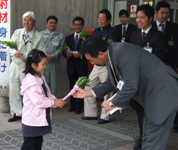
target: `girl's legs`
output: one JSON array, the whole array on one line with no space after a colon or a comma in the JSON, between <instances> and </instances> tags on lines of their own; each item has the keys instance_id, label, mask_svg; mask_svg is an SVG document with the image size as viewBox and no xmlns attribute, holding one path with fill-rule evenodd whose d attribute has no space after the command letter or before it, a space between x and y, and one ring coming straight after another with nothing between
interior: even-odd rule
<instances>
[{"instance_id":1,"label":"girl's legs","mask_svg":"<svg viewBox=\"0 0 178 150\"><path fill-rule=\"evenodd\" d=\"M22 146L21 150L41 150L42 145L43 141L43 136L39 136L37 137L24 137L24 142Z\"/></svg>"}]
</instances>

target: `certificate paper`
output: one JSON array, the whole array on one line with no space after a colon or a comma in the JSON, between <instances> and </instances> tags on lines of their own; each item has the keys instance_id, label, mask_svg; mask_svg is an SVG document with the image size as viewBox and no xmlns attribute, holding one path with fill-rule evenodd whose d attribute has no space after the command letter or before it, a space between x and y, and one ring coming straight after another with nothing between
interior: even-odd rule
<instances>
[{"instance_id":1,"label":"certificate paper","mask_svg":"<svg viewBox=\"0 0 178 150\"><path fill-rule=\"evenodd\" d=\"M123 108L117 106L115 107L111 110L109 111L110 115L114 113L114 112L118 110L122 110ZM115 93L112 97L108 99L109 101L113 99L117 93Z\"/></svg>"}]
</instances>

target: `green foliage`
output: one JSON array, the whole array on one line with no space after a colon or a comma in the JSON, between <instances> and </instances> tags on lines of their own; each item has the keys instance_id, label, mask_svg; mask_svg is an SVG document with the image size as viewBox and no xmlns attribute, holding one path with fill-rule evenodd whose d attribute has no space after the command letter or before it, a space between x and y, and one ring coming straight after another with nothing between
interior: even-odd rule
<instances>
[{"instance_id":1,"label":"green foliage","mask_svg":"<svg viewBox=\"0 0 178 150\"><path fill-rule=\"evenodd\" d=\"M79 78L76 83L79 88L84 88L86 86L91 86L88 84L90 80L86 78L88 77L85 76L83 76Z\"/></svg>"},{"instance_id":2,"label":"green foliage","mask_svg":"<svg viewBox=\"0 0 178 150\"><path fill-rule=\"evenodd\" d=\"M86 38L89 32L90 31L86 32L87 29L83 29L85 30L82 30L80 34L80 38Z\"/></svg>"},{"instance_id":3,"label":"green foliage","mask_svg":"<svg viewBox=\"0 0 178 150\"><path fill-rule=\"evenodd\" d=\"M66 53L68 49L68 46L66 42L65 41L63 48L60 49L60 50L65 52Z\"/></svg>"},{"instance_id":4,"label":"green foliage","mask_svg":"<svg viewBox=\"0 0 178 150\"><path fill-rule=\"evenodd\" d=\"M12 49L18 50L17 49L17 42L15 41L16 42L12 41L1 41L2 44L7 46L11 48Z\"/></svg>"},{"instance_id":5,"label":"green foliage","mask_svg":"<svg viewBox=\"0 0 178 150\"><path fill-rule=\"evenodd\" d=\"M107 41L109 44L114 42L113 41L112 39L111 39L107 39Z\"/></svg>"}]
</instances>

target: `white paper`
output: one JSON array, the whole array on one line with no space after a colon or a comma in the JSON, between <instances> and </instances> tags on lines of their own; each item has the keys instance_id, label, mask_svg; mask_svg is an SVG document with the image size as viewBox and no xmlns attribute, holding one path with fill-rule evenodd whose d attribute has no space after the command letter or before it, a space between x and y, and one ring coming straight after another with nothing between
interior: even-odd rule
<instances>
[{"instance_id":1,"label":"white paper","mask_svg":"<svg viewBox=\"0 0 178 150\"><path fill-rule=\"evenodd\" d=\"M115 107L111 110L110 109L109 113L112 114L116 111L118 110L122 110L123 108L117 106ZM113 99L117 93L116 92L113 96L108 99L109 101Z\"/></svg>"},{"instance_id":2,"label":"white paper","mask_svg":"<svg viewBox=\"0 0 178 150\"><path fill-rule=\"evenodd\" d=\"M75 93L76 90L74 89L80 88L76 85L74 85L73 89L62 99L65 100L74 93Z\"/></svg>"}]
</instances>

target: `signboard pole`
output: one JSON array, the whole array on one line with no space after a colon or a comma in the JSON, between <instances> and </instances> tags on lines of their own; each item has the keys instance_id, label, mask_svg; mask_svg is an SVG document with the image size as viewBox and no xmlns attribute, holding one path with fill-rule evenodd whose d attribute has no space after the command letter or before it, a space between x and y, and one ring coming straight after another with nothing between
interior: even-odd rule
<instances>
[{"instance_id":1,"label":"signboard pole","mask_svg":"<svg viewBox=\"0 0 178 150\"><path fill-rule=\"evenodd\" d=\"M9 73L10 61L10 57L6 46L5 46L0 43L0 112L9 112ZM0 0L0 41L9 41L10 39L10 0Z\"/></svg>"}]
</instances>

